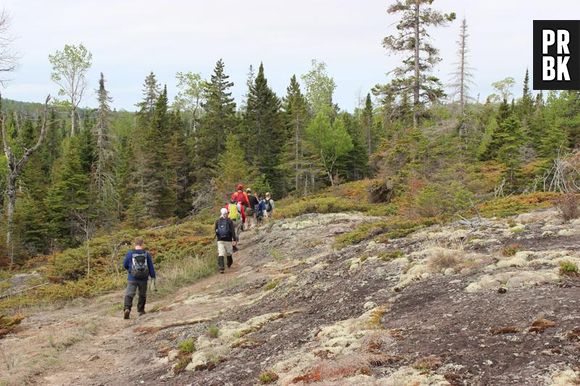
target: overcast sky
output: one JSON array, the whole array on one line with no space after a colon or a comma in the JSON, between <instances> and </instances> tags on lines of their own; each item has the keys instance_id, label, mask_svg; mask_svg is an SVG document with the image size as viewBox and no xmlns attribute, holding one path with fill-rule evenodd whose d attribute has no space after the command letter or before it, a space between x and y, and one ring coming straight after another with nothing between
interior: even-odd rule
<instances>
[{"instance_id":1,"label":"overcast sky","mask_svg":"<svg viewBox=\"0 0 580 386\"><path fill-rule=\"evenodd\" d=\"M387 82L387 73L397 65L401 58L387 54L381 43L383 37L395 32L396 16L387 14L386 9L392 0L212 0L4 0L3 7L10 15L15 48L20 54L19 67L1 93L8 99L40 102L49 93L55 95L58 89L50 80L51 69L47 56L66 45L82 43L93 53L93 64L88 76L90 90L80 105L94 107L99 71L104 73L115 108L130 110L140 101L143 80L150 71L154 72L160 82L167 85L171 100L175 92L175 72L180 71L198 72L208 79L217 59L224 58L227 73L235 84L232 91L238 103L246 90L245 84L249 66L263 62L267 79L279 96L283 96L292 74L300 75L309 70L311 58L326 62L330 73L337 85L335 100L342 109L352 111L375 84ZM580 0L435 0L433 6L438 10L457 13L459 19L466 16L469 30L470 64L475 69L472 95L482 100L492 92L490 83L512 75L518 82L517 95L526 67L532 68L532 20L537 19L580 19ZM457 19L450 26L431 30L434 45L440 49L443 60L434 72L447 83L455 64L459 23Z\"/></svg>"}]
</instances>

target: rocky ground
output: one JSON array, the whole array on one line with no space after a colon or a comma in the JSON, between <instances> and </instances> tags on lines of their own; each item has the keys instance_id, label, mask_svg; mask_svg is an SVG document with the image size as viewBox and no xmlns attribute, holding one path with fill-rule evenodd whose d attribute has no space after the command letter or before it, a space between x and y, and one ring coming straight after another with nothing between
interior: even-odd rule
<instances>
[{"instance_id":1,"label":"rocky ground","mask_svg":"<svg viewBox=\"0 0 580 386\"><path fill-rule=\"evenodd\" d=\"M564 223L552 208L505 219L478 219L428 227L408 236L382 243L371 240L337 250L333 238L373 219L359 214L312 214L268 224L258 230L245 233L233 267L226 274L211 277L170 296L159 298L147 305L152 312L129 321L121 319L121 292L54 310L38 311L24 321L19 332L0 341L0 375L6 384L79 385L253 385L269 381L282 385L580 385L580 277L560 274L560 262L570 262L580 266L580 220ZM187 353L183 342L196 342L193 352Z\"/></svg>"}]
</instances>

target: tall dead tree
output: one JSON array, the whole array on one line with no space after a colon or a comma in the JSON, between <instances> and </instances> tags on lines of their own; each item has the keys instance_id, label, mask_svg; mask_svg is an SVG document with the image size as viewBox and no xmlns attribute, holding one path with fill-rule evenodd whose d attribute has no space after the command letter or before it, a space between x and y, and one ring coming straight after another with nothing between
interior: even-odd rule
<instances>
[{"instance_id":1,"label":"tall dead tree","mask_svg":"<svg viewBox=\"0 0 580 386\"><path fill-rule=\"evenodd\" d=\"M473 78L472 69L468 64L468 58L469 50L467 44L467 39L469 35L467 31L467 25L465 17L461 22L459 39L457 42L458 46L458 50L457 52L459 61L455 63L457 67L456 71L452 73L453 77L451 86L454 90L454 96L459 96L460 112L462 117L464 115L467 102L470 99L469 94L470 84L473 84Z\"/></svg>"},{"instance_id":2,"label":"tall dead tree","mask_svg":"<svg viewBox=\"0 0 580 386\"><path fill-rule=\"evenodd\" d=\"M16 68L18 56L12 49L12 43L13 39L8 33L10 21L9 16L3 9L0 13L0 73L13 72ZM0 84L4 85L3 84L6 79L3 75L0 79Z\"/></svg>"},{"instance_id":3,"label":"tall dead tree","mask_svg":"<svg viewBox=\"0 0 580 386\"><path fill-rule=\"evenodd\" d=\"M14 154L11 147L6 130L4 116L0 111L0 124L4 151L7 161L6 194L8 198L8 202L6 214L7 218L6 239L6 244L9 251L11 266L14 264L14 251L12 234L14 210L16 202L16 189L17 181L32 154L40 147L46 135L48 103L50 99L49 95L45 101L42 118L42 123L40 133L36 144L30 148L25 148L22 156L18 159Z\"/></svg>"}]
</instances>

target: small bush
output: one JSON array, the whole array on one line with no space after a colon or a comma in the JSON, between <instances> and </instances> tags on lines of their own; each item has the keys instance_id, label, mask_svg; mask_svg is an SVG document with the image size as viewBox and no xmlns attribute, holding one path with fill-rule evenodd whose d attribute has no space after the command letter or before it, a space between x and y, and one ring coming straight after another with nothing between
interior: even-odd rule
<instances>
[{"instance_id":1,"label":"small bush","mask_svg":"<svg viewBox=\"0 0 580 386\"><path fill-rule=\"evenodd\" d=\"M0 338L5 335L13 331L21 322L25 317L21 314L16 314L12 316L8 316L6 315L0 314Z\"/></svg>"},{"instance_id":2,"label":"small bush","mask_svg":"<svg viewBox=\"0 0 580 386\"><path fill-rule=\"evenodd\" d=\"M454 268L459 265L461 261L458 255L459 252L454 250L450 250L442 248L438 248L432 256L431 255L428 262L428 266L432 272L439 272L445 269L450 268Z\"/></svg>"},{"instance_id":3,"label":"small bush","mask_svg":"<svg viewBox=\"0 0 580 386\"><path fill-rule=\"evenodd\" d=\"M553 206L554 200L558 198L559 194L550 192L538 192L534 193L505 197L491 200L477 205L477 207L481 215L485 217L508 217L540 208L545 208Z\"/></svg>"},{"instance_id":4,"label":"small bush","mask_svg":"<svg viewBox=\"0 0 580 386\"><path fill-rule=\"evenodd\" d=\"M562 217L565 221L569 221L573 219L577 219L580 215L578 208L578 196L573 193L567 193L557 200L557 205Z\"/></svg>"},{"instance_id":5,"label":"small bush","mask_svg":"<svg viewBox=\"0 0 580 386\"><path fill-rule=\"evenodd\" d=\"M383 252L378 255L378 257L381 261L386 262L399 258L404 256L404 252L400 250L395 250L393 251L389 251Z\"/></svg>"},{"instance_id":6,"label":"small bush","mask_svg":"<svg viewBox=\"0 0 580 386\"><path fill-rule=\"evenodd\" d=\"M207 331L209 337L214 339L218 337L219 335L219 328L217 325L213 324L209 325Z\"/></svg>"},{"instance_id":7,"label":"small bush","mask_svg":"<svg viewBox=\"0 0 580 386\"><path fill-rule=\"evenodd\" d=\"M463 187L463 185L455 181L447 184L431 184L427 185L420 190L415 198L414 208L419 215L425 217L434 217L444 215L449 215L464 211L470 207L474 197L472 193Z\"/></svg>"},{"instance_id":8,"label":"small bush","mask_svg":"<svg viewBox=\"0 0 580 386\"><path fill-rule=\"evenodd\" d=\"M566 275L573 276L578 275L579 271L577 265L572 262L568 261L562 261L564 262L560 262L560 275Z\"/></svg>"},{"instance_id":9,"label":"small bush","mask_svg":"<svg viewBox=\"0 0 580 386\"><path fill-rule=\"evenodd\" d=\"M521 246L520 245L516 243L513 243L506 246L502 249L502 255L507 257L514 256L517 252L521 250Z\"/></svg>"},{"instance_id":10,"label":"small bush","mask_svg":"<svg viewBox=\"0 0 580 386\"><path fill-rule=\"evenodd\" d=\"M187 338L179 343L178 345L178 349L183 353L192 353L196 350L194 338Z\"/></svg>"},{"instance_id":11,"label":"small bush","mask_svg":"<svg viewBox=\"0 0 580 386\"><path fill-rule=\"evenodd\" d=\"M279 378L279 376L274 372L270 370L267 371L263 372L262 372L259 377L259 381L263 384L268 384L276 382Z\"/></svg>"}]
</instances>

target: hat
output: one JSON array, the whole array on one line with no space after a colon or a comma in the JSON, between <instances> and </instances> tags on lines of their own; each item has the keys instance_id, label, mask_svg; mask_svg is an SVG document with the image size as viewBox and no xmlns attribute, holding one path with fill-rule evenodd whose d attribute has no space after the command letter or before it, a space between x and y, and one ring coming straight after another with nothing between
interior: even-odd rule
<instances>
[{"instance_id":1,"label":"hat","mask_svg":"<svg viewBox=\"0 0 580 386\"><path fill-rule=\"evenodd\" d=\"M242 184L238 184L236 190L243 190L243 185Z\"/></svg>"},{"instance_id":2,"label":"hat","mask_svg":"<svg viewBox=\"0 0 580 386\"><path fill-rule=\"evenodd\" d=\"M252 191L250 190L252 189L248 188L247 187L246 192L250 193Z\"/></svg>"},{"instance_id":3,"label":"hat","mask_svg":"<svg viewBox=\"0 0 580 386\"><path fill-rule=\"evenodd\" d=\"M228 212L227 209L223 208L221 208L220 212L221 216L223 216L227 215Z\"/></svg>"},{"instance_id":4,"label":"hat","mask_svg":"<svg viewBox=\"0 0 580 386\"><path fill-rule=\"evenodd\" d=\"M270 195L270 193L268 192L265 194L268 198Z\"/></svg>"}]
</instances>

